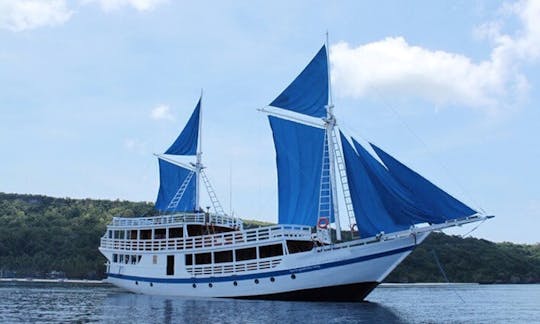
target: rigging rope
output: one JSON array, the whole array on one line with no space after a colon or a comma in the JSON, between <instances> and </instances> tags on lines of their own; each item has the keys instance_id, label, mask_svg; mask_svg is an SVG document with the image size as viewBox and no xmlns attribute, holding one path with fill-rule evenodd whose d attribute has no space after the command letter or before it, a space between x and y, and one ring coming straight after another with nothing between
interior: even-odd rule
<instances>
[{"instance_id":1,"label":"rigging rope","mask_svg":"<svg viewBox=\"0 0 540 324\"><path fill-rule=\"evenodd\" d=\"M465 302L465 301L454 288L454 287L451 286L447 276L444 270L434 249L431 250L434 257L436 263L448 286L448 288L449 286L464 304Z\"/></svg>"}]
</instances>

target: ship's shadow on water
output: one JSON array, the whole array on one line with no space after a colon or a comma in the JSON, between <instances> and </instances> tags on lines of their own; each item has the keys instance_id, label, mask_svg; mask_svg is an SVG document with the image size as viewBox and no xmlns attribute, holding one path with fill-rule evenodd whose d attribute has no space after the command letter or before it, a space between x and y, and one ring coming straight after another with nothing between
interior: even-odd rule
<instances>
[{"instance_id":1,"label":"ship's shadow on water","mask_svg":"<svg viewBox=\"0 0 540 324\"><path fill-rule=\"evenodd\" d=\"M369 323L373 322L388 323L405 323L395 311L378 303L369 302L351 303L261 301L253 300L217 299L190 299L170 297L140 295L128 293L110 294L104 301L103 306L104 311L109 308L117 312L122 312L125 319L131 322L180 323L312 323ZM106 311L102 320L108 320ZM117 318L118 313L113 317Z\"/></svg>"}]
</instances>

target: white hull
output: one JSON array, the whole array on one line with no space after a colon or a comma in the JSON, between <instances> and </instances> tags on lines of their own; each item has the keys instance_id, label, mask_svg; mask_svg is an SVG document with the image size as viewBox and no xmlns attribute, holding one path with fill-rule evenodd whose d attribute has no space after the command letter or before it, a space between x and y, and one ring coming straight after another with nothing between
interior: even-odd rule
<instances>
[{"instance_id":1,"label":"white hull","mask_svg":"<svg viewBox=\"0 0 540 324\"><path fill-rule=\"evenodd\" d=\"M311 251L281 256L279 264L271 269L247 271L233 274L209 276L192 276L181 263L177 265L174 276L164 275L163 266L155 266L148 264L151 258L149 253L147 258L143 255L140 265L110 265L108 281L117 286L136 293L173 296L200 297L263 298L316 300L320 299L339 300L361 300L378 284L419 244L430 234L426 232L414 235L364 244L355 245L355 241L318 248ZM166 252L157 256L160 261L172 254L179 260L185 256L183 252ZM325 296L319 296L319 288L325 292ZM348 291L354 288L358 291ZM340 286L344 291L339 291Z\"/></svg>"}]
</instances>

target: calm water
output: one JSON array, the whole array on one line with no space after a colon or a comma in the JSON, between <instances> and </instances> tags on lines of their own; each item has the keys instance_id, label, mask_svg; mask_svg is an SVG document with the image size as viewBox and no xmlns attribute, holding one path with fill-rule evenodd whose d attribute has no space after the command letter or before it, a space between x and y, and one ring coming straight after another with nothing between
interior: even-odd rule
<instances>
[{"instance_id":1,"label":"calm water","mask_svg":"<svg viewBox=\"0 0 540 324\"><path fill-rule=\"evenodd\" d=\"M420 287L378 288L368 297L369 303L317 303L204 299L199 300L139 295L128 293L116 288L105 286L88 286L61 284L16 283L0 283L0 322L104 322L145 323L325 323L360 323L364 322L393 323L527 323L540 323L540 285L477 285L453 287Z\"/></svg>"}]
</instances>

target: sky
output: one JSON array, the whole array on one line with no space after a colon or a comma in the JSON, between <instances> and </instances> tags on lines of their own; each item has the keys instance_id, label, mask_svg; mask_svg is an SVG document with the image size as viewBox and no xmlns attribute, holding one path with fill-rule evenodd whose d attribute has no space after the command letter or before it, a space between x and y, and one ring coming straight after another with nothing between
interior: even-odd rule
<instances>
[{"instance_id":1,"label":"sky","mask_svg":"<svg viewBox=\"0 0 540 324\"><path fill-rule=\"evenodd\" d=\"M0 192L39 194L61 197L155 201L159 182L156 154L167 149L182 129L204 88L202 144L204 165L224 208L242 218L277 221L277 185L274 148L266 116L256 110L266 106L293 80L325 42L325 32L329 32L331 71L335 110L339 126L354 136L374 143L472 207L496 216L470 235L498 242L540 243L540 171L540 147L537 143L540 133L540 1L210 1L124 0L0 0ZM448 232L465 235L472 227Z\"/></svg>"}]
</instances>

